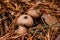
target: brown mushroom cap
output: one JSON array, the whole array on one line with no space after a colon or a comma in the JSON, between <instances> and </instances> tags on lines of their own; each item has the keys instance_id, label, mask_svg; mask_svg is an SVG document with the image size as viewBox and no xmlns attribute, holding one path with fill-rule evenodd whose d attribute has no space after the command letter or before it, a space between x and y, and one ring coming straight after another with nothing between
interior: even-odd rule
<instances>
[{"instance_id":1,"label":"brown mushroom cap","mask_svg":"<svg viewBox=\"0 0 60 40\"><path fill-rule=\"evenodd\" d=\"M27 28L26 28L23 26L19 26L18 30L16 31L18 34L25 35L23 34L27 33Z\"/></svg>"},{"instance_id":2,"label":"brown mushroom cap","mask_svg":"<svg viewBox=\"0 0 60 40\"><path fill-rule=\"evenodd\" d=\"M58 22L56 17L49 14L43 14L42 16L45 20L46 23L51 26L52 25Z\"/></svg>"},{"instance_id":3,"label":"brown mushroom cap","mask_svg":"<svg viewBox=\"0 0 60 40\"><path fill-rule=\"evenodd\" d=\"M24 25L28 27L31 27L33 24L34 23L32 17L31 17L28 15L21 15L17 20L17 24L20 25Z\"/></svg>"},{"instance_id":4,"label":"brown mushroom cap","mask_svg":"<svg viewBox=\"0 0 60 40\"><path fill-rule=\"evenodd\" d=\"M39 13L37 13L37 11L33 9L31 9L27 11L27 14L34 18L38 18L39 17Z\"/></svg>"}]
</instances>

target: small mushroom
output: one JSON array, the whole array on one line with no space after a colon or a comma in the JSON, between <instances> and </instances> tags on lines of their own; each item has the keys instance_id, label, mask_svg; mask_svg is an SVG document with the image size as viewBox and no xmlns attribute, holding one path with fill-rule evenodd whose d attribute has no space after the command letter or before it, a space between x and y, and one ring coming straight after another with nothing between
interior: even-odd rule
<instances>
[{"instance_id":1,"label":"small mushroom","mask_svg":"<svg viewBox=\"0 0 60 40\"><path fill-rule=\"evenodd\" d=\"M38 18L40 16L38 12L36 11L38 10L30 9L27 11L27 14L31 16L33 18Z\"/></svg>"},{"instance_id":2,"label":"small mushroom","mask_svg":"<svg viewBox=\"0 0 60 40\"><path fill-rule=\"evenodd\" d=\"M21 15L17 20L17 24L19 25L23 25L29 27L33 26L33 22L34 24L32 17L28 15Z\"/></svg>"},{"instance_id":3,"label":"small mushroom","mask_svg":"<svg viewBox=\"0 0 60 40\"><path fill-rule=\"evenodd\" d=\"M16 29L16 33L20 34L21 35L25 35L27 32L27 28L26 28L23 26L19 26L17 30Z\"/></svg>"},{"instance_id":4,"label":"small mushroom","mask_svg":"<svg viewBox=\"0 0 60 40\"><path fill-rule=\"evenodd\" d=\"M50 26L58 22L56 17L49 14L43 14L42 17L49 26L50 24Z\"/></svg>"}]
</instances>

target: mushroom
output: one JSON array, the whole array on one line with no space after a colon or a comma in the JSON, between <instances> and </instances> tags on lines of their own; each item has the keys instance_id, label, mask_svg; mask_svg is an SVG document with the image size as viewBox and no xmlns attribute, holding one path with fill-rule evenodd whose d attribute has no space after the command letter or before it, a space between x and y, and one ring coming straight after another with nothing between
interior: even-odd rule
<instances>
[{"instance_id":1,"label":"mushroom","mask_svg":"<svg viewBox=\"0 0 60 40\"><path fill-rule=\"evenodd\" d=\"M19 25L23 25L29 27L33 26L33 22L34 24L32 17L28 15L21 15L17 20L17 24Z\"/></svg>"},{"instance_id":2,"label":"mushroom","mask_svg":"<svg viewBox=\"0 0 60 40\"><path fill-rule=\"evenodd\" d=\"M15 32L21 35L25 35L27 32L27 28L23 26L19 26L17 30Z\"/></svg>"},{"instance_id":3,"label":"mushroom","mask_svg":"<svg viewBox=\"0 0 60 40\"><path fill-rule=\"evenodd\" d=\"M55 24L58 23L58 22L56 17L49 14L43 14L42 17L49 26L50 24L50 26Z\"/></svg>"},{"instance_id":4,"label":"mushroom","mask_svg":"<svg viewBox=\"0 0 60 40\"><path fill-rule=\"evenodd\" d=\"M35 10L32 8L33 9L29 9L27 12L27 14L31 16L33 18L39 18L40 15L39 10Z\"/></svg>"}]
</instances>

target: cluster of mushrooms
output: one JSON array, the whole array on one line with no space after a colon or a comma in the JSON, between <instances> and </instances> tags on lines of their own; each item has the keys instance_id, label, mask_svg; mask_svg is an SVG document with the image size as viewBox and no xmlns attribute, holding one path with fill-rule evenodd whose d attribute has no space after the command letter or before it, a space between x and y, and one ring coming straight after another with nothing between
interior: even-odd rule
<instances>
[{"instance_id":1,"label":"cluster of mushrooms","mask_svg":"<svg viewBox=\"0 0 60 40\"><path fill-rule=\"evenodd\" d=\"M35 6L27 10L27 12L25 14L21 15L17 18L17 25L19 26L18 31L19 34L23 34L27 33L27 28L32 28L34 25L34 21L35 19L38 20L36 19L41 20L38 18L43 18L48 25L51 26L57 24L55 23L59 23L58 22L56 17L49 14L43 12L43 15L40 8L37 8L38 5L36 6L35 4ZM36 3L38 4L40 3ZM41 17L41 15L42 15L42 16ZM38 25L38 24L37 23L37 25Z\"/></svg>"},{"instance_id":2,"label":"cluster of mushrooms","mask_svg":"<svg viewBox=\"0 0 60 40\"><path fill-rule=\"evenodd\" d=\"M27 28L29 28L33 27L34 23L34 19L38 19L40 17L41 13L39 11L41 10L34 10L34 8L30 8L27 12L26 14L20 15L17 19L17 25L19 25L18 32L18 34L23 34L27 33Z\"/></svg>"}]
</instances>

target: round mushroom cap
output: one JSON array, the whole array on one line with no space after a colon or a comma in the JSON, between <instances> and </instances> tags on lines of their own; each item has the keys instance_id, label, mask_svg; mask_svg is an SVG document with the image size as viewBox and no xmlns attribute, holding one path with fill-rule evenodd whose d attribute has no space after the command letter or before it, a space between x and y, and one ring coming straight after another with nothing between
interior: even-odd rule
<instances>
[{"instance_id":1,"label":"round mushroom cap","mask_svg":"<svg viewBox=\"0 0 60 40\"><path fill-rule=\"evenodd\" d=\"M27 11L27 14L34 18L38 18L39 17L39 13L36 12L38 11L31 9Z\"/></svg>"},{"instance_id":2,"label":"round mushroom cap","mask_svg":"<svg viewBox=\"0 0 60 40\"><path fill-rule=\"evenodd\" d=\"M26 26L29 27L33 26L33 22L34 24L32 17L28 15L21 15L17 20L17 24L20 25Z\"/></svg>"},{"instance_id":3,"label":"round mushroom cap","mask_svg":"<svg viewBox=\"0 0 60 40\"><path fill-rule=\"evenodd\" d=\"M17 29L17 33L23 35L27 33L27 28L23 26L19 26L18 31Z\"/></svg>"}]
</instances>

